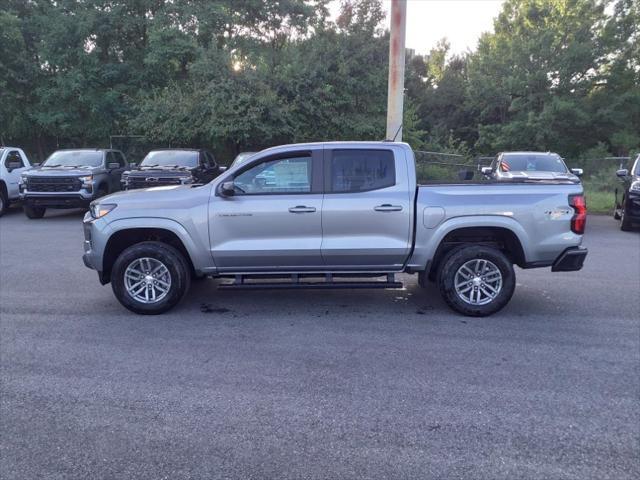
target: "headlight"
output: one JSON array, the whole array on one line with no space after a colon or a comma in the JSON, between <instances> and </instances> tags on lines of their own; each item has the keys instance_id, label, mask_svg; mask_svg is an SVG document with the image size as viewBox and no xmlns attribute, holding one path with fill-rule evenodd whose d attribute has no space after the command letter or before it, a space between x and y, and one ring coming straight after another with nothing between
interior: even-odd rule
<instances>
[{"instance_id":1,"label":"headlight","mask_svg":"<svg viewBox=\"0 0 640 480\"><path fill-rule=\"evenodd\" d=\"M24 184L28 183L27 182L28 176L26 175L21 175L20 182Z\"/></svg>"},{"instance_id":2,"label":"headlight","mask_svg":"<svg viewBox=\"0 0 640 480\"><path fill-rule=\"evenodd\" d=\"M631 183L630 188L630 192L636 192L640 193L640 180L639 180Z\"/></svg>"},{"instance_id":3,"label":"headlight","mask_svg":"<svg viewBox=\"0 0 640 480\"><path fill-rule=\"evenodd\" d=\"M111 211L116 208L117 204L108 204L92 203L90 206L90 210L91 216L95 219L101 218L106 215Z\"/></svg>"},{"instance_id":4,"label":"headlight","mask_svg":"<svg viewBox=\"0 0 640 480\"><path fill-rule=\"evenodd\" d=\"M85 184L91 183L93 180L93 176L91 175L87 176L85 176L79 177L79 180L83 182Z\"/></svg>"}]
</instances>

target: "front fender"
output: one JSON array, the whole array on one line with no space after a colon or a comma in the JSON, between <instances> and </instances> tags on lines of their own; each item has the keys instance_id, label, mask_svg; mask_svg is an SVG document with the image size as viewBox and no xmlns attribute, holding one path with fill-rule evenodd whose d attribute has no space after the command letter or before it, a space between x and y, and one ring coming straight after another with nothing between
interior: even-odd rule
<instances>
[{"instance_id":1,"label":"front fender","mask_svg":"<svg viewBox=\"0 0 640 480\"><path fill-rule=\"evenodd\" d=\"M191 235L187 229L180 223L172 219L157 217L137 217L135 218L117 219L111 222L107 226L109 229L108 235L104 245L106 246L108 239L118 232L129 229L161 229L166 230L176 235L182 243L190 258L195 270L199 272L205 270L215 268L208 245L201 245L196 235Z\"/></svg>"}]
</instances>

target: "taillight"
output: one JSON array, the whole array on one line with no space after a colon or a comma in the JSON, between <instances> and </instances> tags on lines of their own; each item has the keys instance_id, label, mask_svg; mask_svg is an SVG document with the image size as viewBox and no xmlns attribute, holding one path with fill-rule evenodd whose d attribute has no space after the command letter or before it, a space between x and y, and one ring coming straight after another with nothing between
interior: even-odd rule
<instances>
[{"instance_id":1,"label":"taillight","mask_svg":"<svg viewBox=\"0 0 640 480\"><path fill-rule=\"evenodd\" d=\"M586 201L583 194L575 194L573 195L569 195L569 204L574 210L574 214L571 219L571 232L581 235L584 234L585 228L586 227L587 211Z\"/></svg>"}]
</instances>

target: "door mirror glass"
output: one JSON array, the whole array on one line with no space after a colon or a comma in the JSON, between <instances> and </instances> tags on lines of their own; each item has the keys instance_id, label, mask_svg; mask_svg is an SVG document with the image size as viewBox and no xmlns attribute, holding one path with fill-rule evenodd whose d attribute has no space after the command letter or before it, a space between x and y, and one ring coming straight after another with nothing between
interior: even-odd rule
<instances>
[{"instance_id":1,"label":"door mirror glass","mask_svg":"<svg viewBox=\"0 0 640 480\"><path fill-rule=\"evenodd\" d=\"M233 181L228 181L221 183L219 189L219 193L223 196L227 197L232 196L235 194L235 186Z\"/></svg>"},{"instance_id":2,"label":"door mirror glass","mask_svg":"<svg viewBox=\"0 0 640 480\"><path fill-rule=\"evenodd\" d=\"M579 177L581 177L583 174L583 169L579 168L572 168L571 171L571 173Z\"/></svg>"},{"instance_id":3,"label":"door mirror glass","mask_svg":"<svg viewBox=\"0 0 640 480\"><path fill-rule=\"evenodd\" d=\"M626 169L621 169L616 171L616 175L621 178L624 178L628 176L628 170Z\"/></svg>"},{"instance_id":4,"label":"door mirror glass","mask_svg":"<svg viewBox=\"0 0 640 480\"><path fill-rule=\"evenodd\" d=\"M112 162L108 163L108 169L111 170L117 169L120 168L120 164L117 162Z\"/></svg>"}]
</instances>

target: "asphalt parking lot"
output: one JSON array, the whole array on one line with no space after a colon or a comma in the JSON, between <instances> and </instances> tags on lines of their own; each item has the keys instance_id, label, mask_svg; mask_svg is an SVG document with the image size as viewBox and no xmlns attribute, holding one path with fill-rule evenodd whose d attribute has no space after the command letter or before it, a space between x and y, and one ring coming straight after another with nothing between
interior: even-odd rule
<instances>
[{"instance_id":1,"label":"asphalt parking lot","mask_svg":"<svg viewBox=\"0 0 640 480\"><path fill-rule=\"evenodd\" d=\"M82 263L81 213L57 211L41 220L28 220L16 209L0 219L0 354L2 389L0 404L0 477L4 479L168 478L471 478L636 479L640 474L640 232L622 233L613 218L589 217L585 244L591 251L582 272L552 274L549 269L518 271L518 287L511 303L501 313L486 319L465 318L450 312L433 288L422 291L411 276L402 291L286 291L216 292L214 280L198 282L180 307L160 317L140 317L126 311Z\"/></svg>"}]
</instances>

